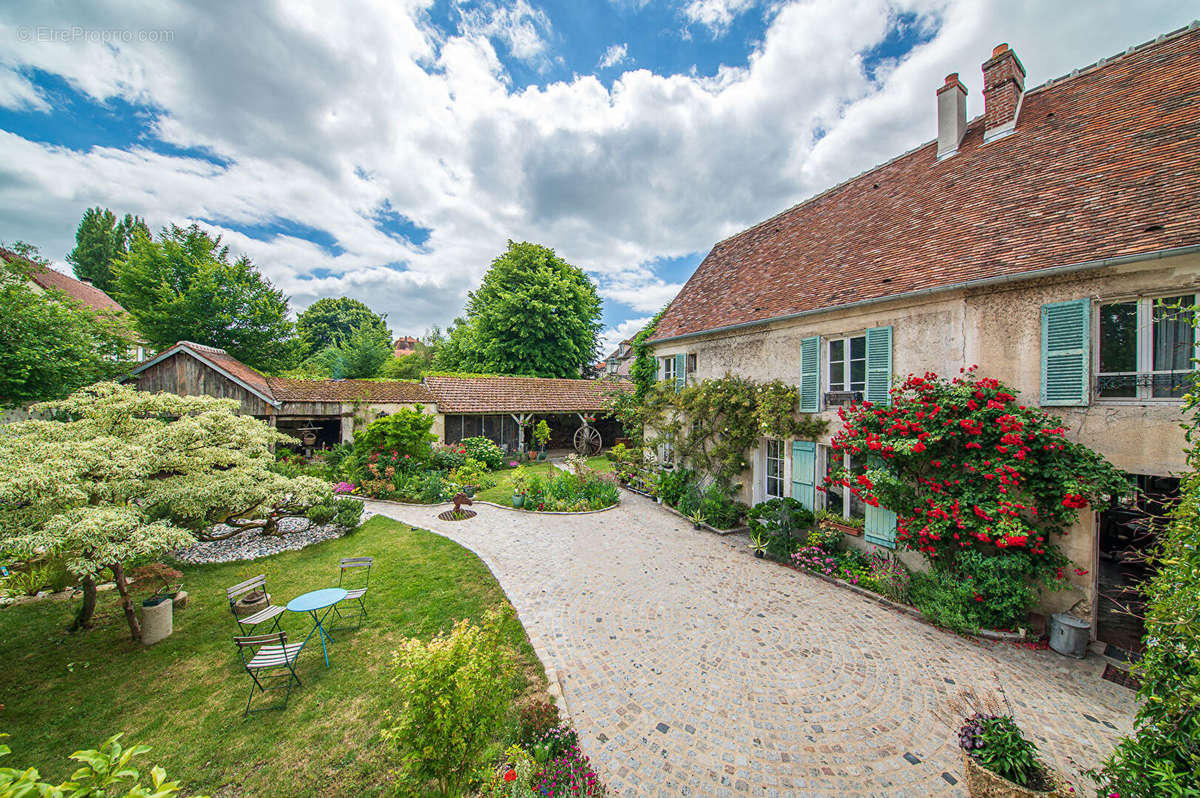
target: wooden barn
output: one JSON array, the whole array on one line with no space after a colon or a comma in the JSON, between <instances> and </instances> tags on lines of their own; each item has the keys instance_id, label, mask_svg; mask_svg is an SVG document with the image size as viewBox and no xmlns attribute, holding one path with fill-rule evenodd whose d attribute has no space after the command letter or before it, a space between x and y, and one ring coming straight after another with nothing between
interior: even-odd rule
<instances>
[{"instance_id":1,"label":"wooden barn","mask_svg":"<svg viewBox=\"0 0 1200 798\"><path fill-rule=\"evenodd\" d=\"M428 377L421 383L390 380L311 380L271 377L262 374L218 348L182 341L139 365L128 377L141 390L237 399L243 413L257 417L304 441L306 448L319 449L353 439L355 429L405 407L420 406L435 416L433 431L444 444L475 436L486 436L511 452L529 444L528 428L538 420L547 419L552 431L550 448L572 448L581 440L608 446L622 433L618 424L606 416L607 397L613 389L630 390L628 382L516 377Z\"/></svg>"}]
</instances>

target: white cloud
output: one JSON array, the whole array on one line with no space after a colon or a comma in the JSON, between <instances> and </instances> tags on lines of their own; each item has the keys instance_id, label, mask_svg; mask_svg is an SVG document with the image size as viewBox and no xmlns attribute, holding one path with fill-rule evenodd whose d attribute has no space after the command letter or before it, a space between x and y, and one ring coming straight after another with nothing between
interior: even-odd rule
<instances>
[{"instance_id":1,"label":"white cloud","mask_svg":"<svg viewBox=\"0 0 1200 798\"><path fill-rule=\"evenodd\" d=\"M605 330L602 336L600 345L601 359L614 351L619 343L623 340L631 338L653 319L652 315L642 318L629 319L612 328Z\"/></svg>"},{"instance_id":2,"label":"white cloud","mask_svg":"<svg viewBox=\"0 0 1200 798\"><path fill-rule=\"evenodd\" d=\"M469 35L489 37L503 42L513 56L522 61L544 64L548 44L545 38L552 29L548 16L539 9L533 9L526 0L517 0L512 5L489 3L477 9L460 9L463 32Z\"/></svg>"},{"instance_id":3,"label":"white cloud","mask_svg":"<svg viewBox=\"0 0 1200 798\"><path fill-rule=\"evenodd\" d=\"M551 58L549 20L525 0L500 6L455 36L433 29L427 11L432 0L335 4L293 2L263 7L230 1L218 9L166 2L128 7L113 0L65 10L8 4L0 6L0 37L23 25L175 30L171 43L22 42L6 37L0 50L0 96L9 103L34 102L36 91L12 77L14 68L47 70L100 102L118 98L159 108L156 133L178 146L208 148L228 165L127 147L72 151L0 131L0 240L28 239L60 261L70 249L82 210L96 204L145 216L152 226L207 218L238 252L246 252L301 308L320 296L346 293L384 311L396 333L414 333L458 315L464 298L508 239L542 242L591 273L607 301L640 318L659 310L679 288L654 272L656 261L705 251L722 238L934 136L935 90L952 70L967 82L969 114L982 112L980 65L998 41L1009 41L1027 66L1031 86L1188 22L1174 2L1129 4L1098 0L1048 17L1040 3L993 0L823 0L780 4L747 64L706 77L628 70L607 87L592 75L518 90L510 84L494 42L533 58ZM910 12L934 37L869 78L863 58ZM340 255L293 236L258 241L232 228L283 221L323 232L336 240ZM406 245L375 226L383 203L431 232L422 246ZM511 32L528 24L537 38Z\"/></svg>"},{"instance_id":4,"label":"white cloud","mask_svg":"<svg viewBox=\"0 0 1200 798\"><path fill-rule=\"evenodd\" d=\"M621 64L627 60L627 44L622 43L611 45L606 49L597 65L597 69L607 69Z\"/></svg>"},{"instance_id":5,"label":"white cloud","mask_svg":"<svg viewBox=\"0 0 1200 798\"><path fill-rule=\"evenodd\" d=\"M756 4L757 0L691 0L682 10L683 17L690 23L702 25L710 30L714 36L719 36L725 33L736 17L743 13Z\"/></svg>"}]
</instances>

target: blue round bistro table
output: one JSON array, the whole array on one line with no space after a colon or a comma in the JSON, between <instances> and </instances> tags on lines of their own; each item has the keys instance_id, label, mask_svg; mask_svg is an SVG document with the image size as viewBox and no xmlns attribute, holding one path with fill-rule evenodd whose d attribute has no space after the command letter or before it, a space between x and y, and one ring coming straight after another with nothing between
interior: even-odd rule
<instances>
[{"instance_id":1,"label":"blue round bistro table","mask_svg":"<svg viewBox=\"0 0 1200 798\"><path fill-rule=\"evenodd\" d=\"M305 646L313 633L319 631L325 663L328 668L329 663L325 640L334 641L323 628L323 620L329 613L334 605L346 598L348 594L347 590L340 588L326 588L309 592L296 597L287 603L286 608L290 612L310 614L315 624L304 641ZM321 609L325 610L324 614L318 615Z\"/></svg>"}]
</instances>

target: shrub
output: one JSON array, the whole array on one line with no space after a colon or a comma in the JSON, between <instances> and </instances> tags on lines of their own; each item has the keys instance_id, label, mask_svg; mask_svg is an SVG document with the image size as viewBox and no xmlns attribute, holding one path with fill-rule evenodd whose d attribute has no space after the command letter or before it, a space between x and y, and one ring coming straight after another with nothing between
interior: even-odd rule
<instances>
[{"instance_id":1,"label":"shrub","mask_svg":"<svg viewBox=\"0 0 1200 798\"><path fill-rule=\"evenodd\" d=\"M460 794L467 779L482 763L483 754L506 718L511 692L513 659L505 638L504 627L514 615L508 604L489 610L480 626L463 619L449 633L437 636L427 643L415 638L405 640L394 655L394 682L400 703L392 725L383 732L400 753L406 778L417 791L433 780L444 795Z\"/></svg>"},{"instance_id":2,"label":"shrub","mask_svg":"<svg viewBox=\"0 0 1200 798\"><path fill-rule=\"evenodd\" d=\"M434 416L424 412L421 405L409 408L405 408L370 423L355 435L355 451L375 452L380 451L394 452L400 455L408 454L411 458L427 463L432 457L432 444L437 438L430 431L434 422Z\"/></svg>"},{"instance_id":3,"label":"shrub","mask_svg":"<svg viewBox=\"0 0 1200 798\"><path fill-rule=\"evenodd\" d=\"M559 725L560 721L558 710L552 703L543 700L539 700L528 703L521 707L519 718L518 743L525 748L529 748L543 739L549 731Z\"/></svg>"},{"instance_id":4,"label":"shrub","mask_svg":"<svg viewBox=\"0 0 1200 798\"><path fill-rule=\"evenodd\" d=\"M1049 779L1045 769L1038 759L1036 746L1025 737L1010 715L990 715L977 713L966 719L959 733L959 746L971 757L988 770L1020 786L1035 790L1049 790L1055 786Z\"/></svg>"},{"instance_id":5,"label":"shrub","mask_svg":"<svg viewBox=\"0 0 1200 798\"><path fill-rule=\"evenodd\" d=\"M747 506L743 503L732 499L719 485L714 483L707 488L703 493L699 508L707 522L714 527L720 529L729 529L736 526L747 510Z\"/></svg>"},{"instance_id":6,"label":"shrub","mask_svg":"<svg viewBox=\"0 0 1200 798\"><path fill-rule=\"evenodd\" d=\"M21 769L0 767L0 796L19 798L26 796L52 796L69 795L73 798L104 798L108 796L122 796L126 798L171 798L180 794L178 782L168 781L164 770L156 765L150 769L150 784L144 784L140 772L132 763L133 759L142 756L151 749L147 746L137 745L127 749L119 744L120 733L104 741L99 748L79 751L71 755L71 759L81 763L67 783L55 784L42 781L38 770L34 768ZM11 755L11 749L0 744L0 757Z\"/></svg>"},{"instance_id":7,"label":"shrub","mask_svg":"<svg viewBox=\"0 0 1200 798\"><path fill-rule=\"evenodd\" d=\"M540 798L533 791L531 785L534 775L537 770L537 764L529 753L519 746L514 745L505 750L500 767L489 768L483 780L479 794L485 798Z\"/></svg>"},{"instance_id":8,"label":"shrub","mask_svg":"<svg viewBox=\"0 0 1200 798\"><path fill-rule=\"evenodd\" d=\"M813 524L813 514L802 505L799 501L789 497L771 499L754 505L746 512L747 524L751 532L761 532L769 534L782 523L787 524L793 529L798 530Z\"/></svg>"},{"instance_id":9,"label":"shrub","mask_svg":"<svg viewBox=\"0 0 1200 798\"><path fill-rule=\"evenodd\" d=\"M621 463L626 461L629 456L629 451L623 442L610 448L606 453L607 459L615 463Z\"/></svg>"},{"instance_id":10,"label":"shrub","mask_svg":"<svg viewBox=\"0 0 1200 798\"><path fill-rule=\"evenodd\" d=\"M680 467L675 469L661 471L658 478L658 496L667 504L676 508L684 498L689 488L697 482L695 473L685 468Z\"/></svg>"},{"instance_id":11,"label":"shrub","mask_svg":"<svg viewBox=\"0 0 1200 798\"><path fill-rule=\"evenodd\" d=\"M619 502L619 490L612 479L586 470L582 475L560 472L547 480L536 475L528 478L525 509L539 511L583 511L603 509Z\"/></svg>"},{"instance_id":12,"label":"shrub","mask_svg":"<svg viewBox=\"0 0 1200 798\"><path fill-rule=\"evenodd\" d=\"M434 447L431 462L433 468L444 471L450 471L456 469L464 463L467 457L466 449L459 444L450 444L452 445Z\"/></svg>"},{"instance_id":13,"label":"shrub","mask_svg":"<svg viewBox=\"0 0 1200 798\"><path fill-rule=\"evenodd\" d=\"M922 613L933 622L961 633L975 632L981 628L998 629L1013 629L1025 623L1027 612L1037 597L1026 576L1030 566L1018 553L1003 557L990 556L976 550L961 554L954 569L938 568L928 573L913 574L909 588L913 602Z\"/></svg>"},{"instance_id":14,"label":"shrub","mask_svg":"<svg viewBox=\"0 0 1200 798\"><path fill-rule=\"evenodd\" d=\"M472 486L481 489L486 489L492 487L496 484L495 478L491 477L483 464L472 457L468 456L462 465L450 472L447 478L449 490L456 490L461 487Z\"/></svg>"},{"instance_id":15,"label":"shrub","mask_svg":"<svg viewBox=\"0 0 1200 798\"><path fill-rule=\"evenodd\" d=\"M911 576L907 568L898 560L893 557L874 552L870 555L869 568L869 581L864 580L860 583L894 601L900 603L910 603L909 590Z\"/></svg>"},{"instance_id":16,"label":"shrub","mask_svg":"<svg viewBox=\"0 0 1200 798\"><path fill-rule=\"evenodd\" d=\"M505 464L505 456L499 446L491 440L485 437L472 437L460 440L459 445L465 452L466 456L480 462L489 470L493 471L503 468Z\"/></svg>"}]
</instances>

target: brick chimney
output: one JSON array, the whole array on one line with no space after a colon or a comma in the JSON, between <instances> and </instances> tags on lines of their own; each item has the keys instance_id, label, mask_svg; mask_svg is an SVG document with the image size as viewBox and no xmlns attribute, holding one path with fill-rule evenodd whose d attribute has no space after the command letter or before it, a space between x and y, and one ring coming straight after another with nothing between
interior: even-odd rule
<instances>
[{"instance_id":1,"label":"brick chimney","mask_svg":"<svg viewBox=\"0 0 1200 798\"><path fill-rule=\"evenodd\" d=\"M937 90L938 124L938 140L937 157L939 161L956 153L966 131L966 98L967 90L959 79L958 73L952 73L946 77L944 86Z\"/></svg>"},{"instance_id":2,"label":"brick chimney","mask_svg":"<svg viewBox=\"0 0 1200 798\"><path fill-rule=\"evenodd\" d=\"M1004 43L995 47L991 58L983 64L985 113L984 143L1009 134L1014 130L1023 97L1025 70L1014 52Z\"/></svg>"}]
</instances>

